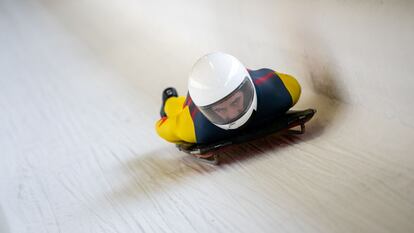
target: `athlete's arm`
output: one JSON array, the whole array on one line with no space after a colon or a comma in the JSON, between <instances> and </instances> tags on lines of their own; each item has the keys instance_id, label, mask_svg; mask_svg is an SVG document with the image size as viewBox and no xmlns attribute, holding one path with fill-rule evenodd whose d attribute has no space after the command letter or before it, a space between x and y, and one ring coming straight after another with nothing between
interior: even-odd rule
<instances>
[{"instance_id":1,"label":"athlete's arm","mask_svg":"<svg viewBox=\"0 0 414 233\"><path fill-rule=\"evenodd\" d=\"M188 106L183 107L185 100L184 95L179 97L171 97L166 101L164 109L167 116L162 118L156 122L156 130L159 136L168 141L174 143L185 141L186 142L195 143L196 141L194 125Z\"/></svg>"}]
</instances>

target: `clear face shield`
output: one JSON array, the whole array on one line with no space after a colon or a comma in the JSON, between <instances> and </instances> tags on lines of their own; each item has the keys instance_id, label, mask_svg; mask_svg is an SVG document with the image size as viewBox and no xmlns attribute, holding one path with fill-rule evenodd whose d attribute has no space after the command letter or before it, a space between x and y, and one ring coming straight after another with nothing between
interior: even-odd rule
<instances>
[{"instance_id":1,"label":"clear face shield","mask_svg":"<svg viewBox=\"0 0 414 233\"><path fill-rule=\"evenodd\" d=\"M199 107L200 111L213 123L219 125L225 125L234 122L242 117L249 109L252 104L254 97L254 87L249 78L246 76L243 82L232 92L224 98L212 104L205 106Z\"/></svg>"}]
</instances>

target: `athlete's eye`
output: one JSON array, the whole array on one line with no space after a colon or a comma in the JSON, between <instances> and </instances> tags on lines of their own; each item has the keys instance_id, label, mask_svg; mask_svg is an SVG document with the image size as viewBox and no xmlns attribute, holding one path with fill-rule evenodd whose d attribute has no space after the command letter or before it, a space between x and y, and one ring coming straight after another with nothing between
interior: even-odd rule
<instances>
[{"instance_id":1,"label":"athlete's eye","mask_svg":"<svg viewBox=\"0 0 414 233\"><path fill-rule=\"evenodd\" d=\"M213 110L217 113L223 113L227 110L224 108L217 108Z\"/></svg>"},{"instance_id":2,"label":"athlete's eye","mask_svg":"<svg viewBox=\"0 0 414 233\"><path fill-rule=\"evenodd\" d=\"M237 98L233 101L232 101L231 105L234 106L238 106L238 105L240 101L240 97Z\"/></svg>"}]
</instances>

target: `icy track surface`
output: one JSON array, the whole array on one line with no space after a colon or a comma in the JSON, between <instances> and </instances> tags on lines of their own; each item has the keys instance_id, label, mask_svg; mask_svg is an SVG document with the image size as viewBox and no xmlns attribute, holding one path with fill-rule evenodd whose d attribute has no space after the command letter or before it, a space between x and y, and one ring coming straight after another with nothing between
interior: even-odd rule
<instances>
[{"instance_id":1,"label":"icy track surface","mask_svg":"<svg viewBox=\"0 0 414 233\"><path fill-rule=\"evenodd\" d=\"M157 232L375 232L414 233L414 126L413 93L414 53L413 48L414 8L410 1L259 1L142 1L138 0L112 1L85 0L75 1L28 1L0 0L0 233ZM291 137L268 137L233 149L223 154L222 166L214 167L200 164L156 136L153 128L158 116L161 90L168 85L176 86L181 93L185 93L187 76L193 62L203 54L216 50L226 51L236 56L252 69L266 67L291 74L298 78L303 87L303 95L296 109L312 107L318 109L317 116L308 124L306 135Z\"/></svg>"}]
</instances>

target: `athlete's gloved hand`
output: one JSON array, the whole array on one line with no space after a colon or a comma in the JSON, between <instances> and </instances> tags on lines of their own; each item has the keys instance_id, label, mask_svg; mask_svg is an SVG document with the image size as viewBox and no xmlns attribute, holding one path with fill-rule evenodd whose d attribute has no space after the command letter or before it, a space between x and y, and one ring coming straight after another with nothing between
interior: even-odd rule
<instances>
[{"instance_id":1,"label":"athlete's gloved hand","mask_svg":"<svg viewBox=\"0 0 414 233\"><path fill-rule=\"evenodd\" d=\"M165 88L162 94L162 104L160 112L160 116L162 117L166 117L167 116L164 109L166 101L171 97L178 97L178 94L175 88L171 87Z\"/></svg>"}]
</instances>

